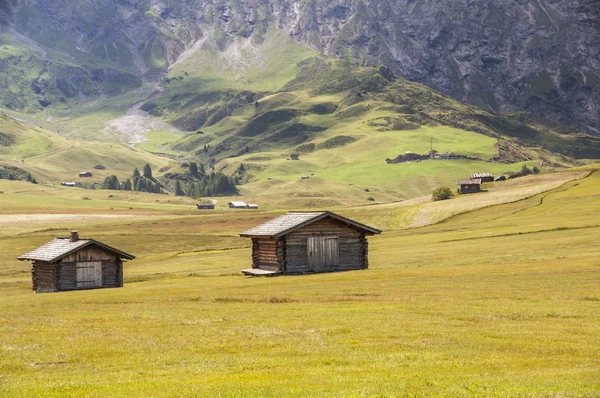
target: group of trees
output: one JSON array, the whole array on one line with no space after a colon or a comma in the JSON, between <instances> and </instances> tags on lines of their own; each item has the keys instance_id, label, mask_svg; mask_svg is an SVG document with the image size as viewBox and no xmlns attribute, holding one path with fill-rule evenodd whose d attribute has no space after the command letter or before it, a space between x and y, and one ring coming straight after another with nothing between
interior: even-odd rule
<instances>
[{"instance_id":1,"label":"group of trees","mask_svg":"<svg viewBox=\"0 0 600 398\"><path fill-rule=\"evenodd\" d=\"M132 177L120 182L117 176L113 175L106 177L102 185L102 189L135 191L153 193L164 193L163 186L152 175L152 171L150 165L146 164L143 169L143 174L136 168L133 173Z\"/></svg>"},{"instance_id":2,"label":"group of trees","mask_svg":"<svg viewBox=\"0 0 600 398\"><path fill-rule=\"evenodd\" d=\"M188 182L185 186L178 180L176 180L174 192L178 196L187 196L197 198L201 197L214 196L236 195L239 193L236 186L236 179L219 172L215 172L207 173L203 165L190 162L188 172L186 178Z\"/></svg>"},{"instance_id":3,"label":"group of trees","mask_svg":"<svg viewBox=\"0 0 600 398\"><path fill-rule=\"evenodd\" d=\"M189 164L188 171L184 173L172 174L167 174L166 177L174 180L174 184L168 184L173 191L178 196L187 196L196 198L200 197L234 195L238 194L236 178L225 175L219 172L207 172L202 164L197 164L193 162ZM153 177L150 165L146 164L143 169L142 173L136 168L133 173L132 177L121 181L114 175L106 177L102 185L102 189L136 191L154 193L164 193L165 187L157 179Z\"/></svg>"}]
</instances>

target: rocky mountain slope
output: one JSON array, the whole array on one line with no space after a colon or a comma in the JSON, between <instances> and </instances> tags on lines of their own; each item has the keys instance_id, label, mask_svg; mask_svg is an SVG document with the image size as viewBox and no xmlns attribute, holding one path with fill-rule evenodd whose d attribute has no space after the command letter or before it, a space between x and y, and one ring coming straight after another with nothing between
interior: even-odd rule
<instances>
[{"instance_id":1,"label":"rocky mountain slope","mask_svg":"<svg viewBox=\"0 0 600 398\"><path fill-rule=\"evenodd\" d=\"M467 0L313 0L300 2L288 0L141 0L90 0L78 1L8 0L0 3L1 44L0 69L5 75L1 100L3 106L33 112L51 104L66 106L118 94L142 85L140 78L154 79L189 52L210 44L224 52L239 38L251 39L253 43L260 44L269 28L277 28L299 42L323 53L364 65L385 64L399 75L430 86L463 101L499 112L527 111L588 132L600 134L600 3L596 0L497 0L482 2Z\"/></svg>"}]
</instances>

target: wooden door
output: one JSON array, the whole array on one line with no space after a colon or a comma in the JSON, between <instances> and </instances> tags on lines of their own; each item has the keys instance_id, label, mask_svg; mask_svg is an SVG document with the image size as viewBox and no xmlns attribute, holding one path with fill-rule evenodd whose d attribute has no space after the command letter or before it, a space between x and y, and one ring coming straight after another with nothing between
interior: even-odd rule
<instances>
[{"instance_id":1,"label":"wooden door","mask_svg":"<svg viewBox=\"0 0 600 398\"><path fill-rule=\"evenodd\" d=\"M339 242L337 237L319 236L315 236L307 238L308 269L312 271L323 271L334 270L339 267Z\"/></svg>"},{"instance_id":2,"label":"wooden door","mask_svg":"<svg viewBox=\"0 0 600 398\"><path fill-rule=\"evenodd\" d=\"M77 288L85 288L102 287L102 262L78 262L76 265L76 284Z\"/></svg>"}]
</instances>

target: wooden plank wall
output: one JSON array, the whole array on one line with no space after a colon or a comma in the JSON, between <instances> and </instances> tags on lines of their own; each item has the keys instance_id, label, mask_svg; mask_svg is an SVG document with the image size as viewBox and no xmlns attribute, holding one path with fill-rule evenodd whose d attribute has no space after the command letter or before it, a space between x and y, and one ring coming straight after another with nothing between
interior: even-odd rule
<instances>
[{"instance_id":1,"label":"wooden plank wall","mask_svg":"<svg viewBox=\"0 0 600 398\"><path fill-rule=\"evenodd\" d=\"M99 247L94 245L90 245L62 259L62 263L88 262L99 261L117 261L117 258L115 254L106 251Z\"/></svg>"},{"instance_id":2,"label":"wooden plank wall","mask_svg":"<svg viewBox=\"0 0 600 398\"><path fill-rule=\"evenodd\" d=\"M102 274L103 288L122 287L123 285L122 260L118 260L116 261L102 261ZM62 262L59 266L58 278L60 291L78 290L76 279L76 263L72 262L68 263Z\"/></svg>"},{"instance_id":3,"label":"wooden plank wall","mask_svg":"<svg viewBox=\"0 0 600 398\"><path fill-rule=\"evenodd\" d=\"M253 268L257 269L258 268L268 270L278 270L282 269L284 257L283 254L283 243L281 239L267 238L253 238Z\"/></svg>"},{"instance_id":4,"label":"wooden plank wall","mask_svg":"<svg viewBox=\"0 0 600 398\"><path fill-rule=\"evenodd\" d=\"M334 219L330 218L325 218L302 228L291 233L286 236L286 244L285 248L286 262L286 267L285 271L288 273L302 273L311 272L308 266L307 243L307 238L313 236L335 236L339 238L339 255L340 264L338 270L350 270L366 268L364 252L365 233L356 228Z\"/></svg>"},{"instance_id":5,"label":"wooden plank wall","mask_svg":"<svg viewBox=\"0 0 600 398\"><path fill-rule=\"evenodd\" d=\"M32 287L33 291L42 293L45 292L53 292L57 291L57 277L56 272L55 265L50 263L38 261L34 261L32 265Z\"/></svg>"}]
</instances>

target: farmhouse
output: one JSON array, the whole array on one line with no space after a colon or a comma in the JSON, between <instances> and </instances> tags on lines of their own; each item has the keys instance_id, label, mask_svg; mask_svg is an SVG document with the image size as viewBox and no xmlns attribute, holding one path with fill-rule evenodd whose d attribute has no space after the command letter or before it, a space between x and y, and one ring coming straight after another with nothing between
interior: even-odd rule
<instances>
[{"instance_id":1,"label":"farmhouse","mask_svg":"<svg viewBox=\"0 0 600 398\"><path fill-rule=\"evenodd\" d=\"M247 209L247 204L243 202L239 201L233 201L228 203L229 208L242 209Z\"/></svg>"},{"instance_id":2,"label":"farmhouse","mask_svg":"<svg viewBox=\"0 0 600 398\"><path fill-rule=\"evenodd\" d=\"M459 191L462 194L476 193L481 191L481 179L468 179L466 180L458 180L457 184L460 186Z\"/></svg>"},{"instance_id":3,"label":"farmhouse","mask_svg":"<svg viewBox=\"0 0 600 398\"><path fill-rule=\"evenodd\" d=\"M91 177L93 176L91 172L80 172L79 175L80 178L84 178Z\"/></svg>"},{"instance_id":4,"label":"farmhouse","mask_svg":"<svg viewBox=\"0 0 600 398\"><path fill-rule=\"evenodd\" d=\"M366 237L382 233L376 229L327 211L316 212L291 212L244 232L239 236L252 238L252 269L241 271L248 275L296 274L368 269L368 243Z\"/></svg>"},{"instance_id":5,"label":"farmhouse","mask_svg":"<svg viewBox=\"0 0 600 398\"><path fill-rule=\"evenodd\" d=\"M198 204L196 205L198 210L214 210L215 208L215 204L211 203L207 203L203 204Z\"/></svg>"},{"instance_id":6,"label":"farmhouse","mask_svg":"<svg viewBox=\"0 0 600 398\"><path fill-rule=\"evenodd\" d=\"M72 231L69 238L57 238L19 257L19 260L33 260L32 273L33 291L38 292L51 292L103 288L123 287L123 260L131 260L136 257L92 239L79 239L78 231Z\"/></svg>"},{"instance_id":7,"label":"farmhouse","mask_svg":"<svg viewBox=\"0 0 600 398\"><path fill-rule=\"evenodd\" d=\"M494 177L492 173L474 173L471 175L471 179L480 179L482 183L491 182L495 181L494 180Z\"/></svg>"}]
</instances>

